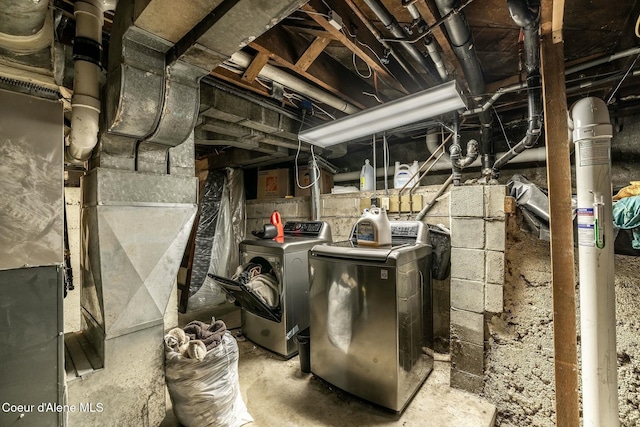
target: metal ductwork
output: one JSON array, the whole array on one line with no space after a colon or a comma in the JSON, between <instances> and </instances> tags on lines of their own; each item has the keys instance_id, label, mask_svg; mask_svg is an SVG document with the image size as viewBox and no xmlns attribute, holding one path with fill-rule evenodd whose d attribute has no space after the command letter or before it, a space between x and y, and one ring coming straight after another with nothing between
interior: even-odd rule
<instances>
[{"instance_id":1,"label":"metal ductwork","mask_svg":"<svg viewBox=\"0 0 640 427\"><path fill-rule=\"evenodd\" d=\"M160 345L164 329L164 316L197 210L197 179L194 172L194 130L200 106L200 78L305 2L301 0L278 0L266 2L205 0L197 2L183 0L120 1L116 8L110 41L109 62L101 119L102 130L97 148L83 147L83 152L93 152L89 171L82 179L83 200L81 221L82 237L82 333L103 364L104 371L83 381L69 381L68 401L104 402L104 413L69 413L69 425L96 426L107 424L118 425L159 425L164 413L163 351ZM117 382L113 379L135 377L136 381ZM187 12L178 16L174 12L179 6ZM99 85L96 77L91 88Z\"/></svg>"},{"instance_id":2,"label":"metal ductwork","mask_svg":"<svg viewBox=\"0 0 640 427\"><path fill-rule=\"evenodd\" d=\"M364 0L367 5L381 21L386 28L391 32L393 36L399 39L406 39L406 34L393 16L379 0ZM406 41L402 41L400 44L408 55L412 57L417 63L421 65L424 70L437 81L441 79L435 76L434 67L414 45Z\"/></svg>"},{"instance_id":3,"label":"metal ductwork","mask_svg":"<svg viewBox=\"0 0 640 427\"><path fill-rule=\"evenodd\" d=\"M524 137L509 151L493 164L494 176L498 174L500 168L526 149L533 147L537 142L542 130L541 83L541 78L539 70L539 41L538 37L539 15L539 9L530 7L528 0L508 0L509 11L514 21L521 26L524 36L524 50L525 66L527 73L528 117L528 128Z\"/></svg>"},{"instance_id":4,"label":"metal ductwork","mask_svg":"<svg viewBox=\"0 0 640 427\"><path fill-rule=\"evenodd\" d=\"M35 0L31 1L17 0L0 0L0 48L21 55L35 53L45 48L51 44L52 40L52 20L48 10L48 0Z\"/></svg>"},{"instance_id":5,"label":"metal ductwork","mask_svg":"<svg viewBox=\"0 0 640 427\"><path fill-rule=\"evenodd\" d=\"M485 85L482 70L473 41L470 29L465 19L463 11L452 13L444 22L448 37L455 54L459 60L471 93L477 103L481 102L485 92ZM482 175L491 175L494 158L494 149L491 142L492 116L489 111L481 111L479 116L481 128ZM442 17L459 7L459 0L434 0Z\"/></svg>"}]
</instances>

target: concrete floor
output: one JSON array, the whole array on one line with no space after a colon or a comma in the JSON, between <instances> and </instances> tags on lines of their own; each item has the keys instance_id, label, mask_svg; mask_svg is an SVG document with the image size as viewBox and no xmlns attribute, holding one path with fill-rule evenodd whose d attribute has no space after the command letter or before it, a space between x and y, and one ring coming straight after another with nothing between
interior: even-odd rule
<instances>
[{"instance_id":1,"label":"concrete floor","mask_svg":"<svg viewBox=\"0 0 640 427\"><path fill-rule=\"evenodd\" d=\"M353 426L377 426L382 425L395 426L482 427L494 425L496 409L494 405L474 395L449 387L449 362L436 362L433 371L404 412L400 415L367 402L340 390L312 374L305 374L300 371L298 355L287 360L256 345L240 336L238 340L239 352L239 376L241 393L249 412L255 421L246 427ZM224 320L235 337L239 329L239 311L226 308L226 313L218 313L217 318ZM167 398L167 416L161 427L174 427L178 425ZM195 316L180 316L180 326L195 318L209 322L212 316L202 313Z\"/></svg>"}]
</instances>

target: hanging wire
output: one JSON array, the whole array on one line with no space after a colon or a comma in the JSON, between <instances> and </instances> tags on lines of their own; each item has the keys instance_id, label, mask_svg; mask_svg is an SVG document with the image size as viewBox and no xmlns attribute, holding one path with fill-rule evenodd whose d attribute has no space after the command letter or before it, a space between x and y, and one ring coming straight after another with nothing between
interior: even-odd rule
<instances>
[{"instance_id":1,"label":"hanging wire","mask_svg":"<svg viewBox=\"0 0 640 427\"><path fill-rule=\"evenodd\" d=\"M492 105L493 110L497 118L503 133L506 142L509 149L512 149L512 147L508 138L504 127L499 115L498 114L496 110L495 106Z\"/></svg>"},{"instance_id":2,"label":"hanging wire","mask_svg":"<svg viewBox=\"0 0 640 427\"><path fill-rule=\"evenodd\" d=\"M371 78L372 74L372 70L368 63L365 62L366 67L367 65L368 71L368 75L365 75L360 72L356 64L356 56L355 52L352 52L352 62L354 69L359 76L365 79Z\"/></svg>"},{"instance_id":3,"label":"hanging wire","mask_svg":"<svg viewBox=\"0 0 640 427\"><path fill-rule=\"evenodd\" d=\"M311 156L313 160L312 164L313 164L316 176L316 179L308 185L302 186L299 181L299 169L298 162L299 156L301 149L301 141L298 137L298 145L295 157L295 170L296 184L298 188L303 189L308 189L315 185L319 181L320 177L320 171L317 160L315 156L314 149L314 145L310 145L310 150ZM306 110L302 110L302 118L300 126L298 131L298 135L301 131L306 117Z\"/></svg>"},{"instance_id":4,"label":"hanging wire","mask_svg":"<svg viewBox=\"0 0 640 427\"><path fill-rule=\"evenodd\" d=\"M382 104L383 102L376 94L364 91L361 93L364 95L370 96L374 98L375 98L378 103Z\"/></svg>"}]
</instances>

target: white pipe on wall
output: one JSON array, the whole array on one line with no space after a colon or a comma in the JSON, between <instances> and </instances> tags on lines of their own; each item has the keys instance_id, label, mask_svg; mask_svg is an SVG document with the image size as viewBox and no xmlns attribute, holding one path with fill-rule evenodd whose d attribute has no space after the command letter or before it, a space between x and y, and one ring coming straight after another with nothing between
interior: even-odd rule
<instances>
[{"instance_id":1,"label":"white pipe on wall","mask_svg":"<svg viewBox=\"0 0 640 427\"><path fill-rule=\"evenodd\" d=\"M72 103L71 131L69 135L68 155L78 161L88 160L97 142L100 112L99 79L102 67L94 62L80 58L76 58L74 64L74 93ZM100 47L102 41L102 33L104 6L103 2L96 0L83 0L75 3L76 29L76 38L90 39Z\"/></svg>"},{"instance_id":2,"label":"white pipe on wall","mask_svg":"<svg viewBox=\"0 0 640 427\"><path fill-rule=\"evenodd\" d=\"M578 231L582 376L583 426L618 426L617 365L614 272L614 248L612 209L611 160L610 155L612 132L609 115L605 102L598 98L584 98L576 103L572 109L574 128L573 135L576 157L576 177L578 212Z\"/></svg>"}]
</instances>

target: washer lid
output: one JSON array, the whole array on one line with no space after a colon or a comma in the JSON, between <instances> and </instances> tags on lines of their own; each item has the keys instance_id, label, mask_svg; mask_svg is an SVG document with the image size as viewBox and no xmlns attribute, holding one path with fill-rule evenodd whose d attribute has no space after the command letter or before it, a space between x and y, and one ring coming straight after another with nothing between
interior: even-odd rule
<instances>
[{"instance_id":1,"label":"washer lid","mask_svg":"<svg viewBox=\"0 0 640 427\"><path fill-rule=\"evenodd\" d=\"M379 262L386 262L391 254L399 249L415 245L386 246L377 247L358 246L351 241L343 241L341 242L336 242L324 245L320 245L314 246L311 253L315 256L360 260Z\"/></svg>"}]
</instances>

